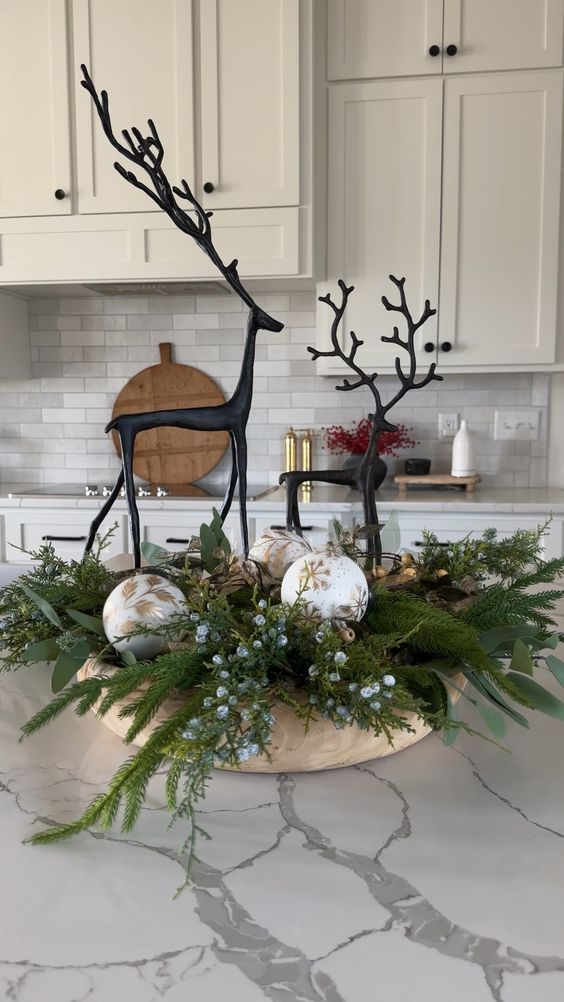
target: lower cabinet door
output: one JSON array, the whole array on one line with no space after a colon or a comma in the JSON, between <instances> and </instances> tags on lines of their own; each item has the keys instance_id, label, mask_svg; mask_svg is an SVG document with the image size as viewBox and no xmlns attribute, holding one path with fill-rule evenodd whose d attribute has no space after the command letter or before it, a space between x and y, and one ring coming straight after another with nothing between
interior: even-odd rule
<instances>
[{"instance_id":1,"label":"lower cabinet door","mask_svg":"<svg viewBox=\"0 0 564 1002\"><path fill-rule=\"evenodd\" d=\"M179 517L160 520L156 518L142 519L142 526L141 533L143 541L152 543L171 552L183 551L189 543L191 538L199 536L200 527L203 522L209 523L210 519L209 511L196 515L192 514L186 518ZM239 549L239 527L238 516L229 515L223 527L234 551Z\"/></svg>"},{"instance_id":2,"label":"lower cabinet door","mask_svg":"<svg viewBox=\"0 0 564 1002\"><path fill-rule=\"evenodd\" d=\"M32 553L46 543L51 544L57 556L67 560L80 559L83 553L93 512L70 513L61 511L50 513L41 512L12 515L7 515L5 521L6 547L6 561L14 563L29 562L33 560ZM126 518L119 515L111 524L115 523L116 527L103 551L103 558L107 559L126 551ZM103 526L103 532L108 530Z\"/></svg>"},{"instance_id":3,"label":"lower cabinet door","mask_svg":"<svg viewBox=\"0 0 564 1002\"><path fill-rule=\"evenodd\" d=\"M329 538L333 538L332 525L333 515L324 514L320 515L302 510L301 515L304 536L314 549L323 546ZM267 529L285 529L284 514L274 512L269 517L262 516L254 518L254 533L257 540ZM343 524L352 525L352 516L344 512L340 519Z\"/></svg>"}]
</instances>

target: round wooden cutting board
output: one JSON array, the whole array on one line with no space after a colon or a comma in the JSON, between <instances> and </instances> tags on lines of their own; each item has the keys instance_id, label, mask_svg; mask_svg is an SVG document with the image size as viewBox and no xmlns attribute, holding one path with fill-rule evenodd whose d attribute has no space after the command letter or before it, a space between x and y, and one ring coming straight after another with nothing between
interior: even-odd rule
<instances>
[{"instance_id":1,"label":"round wooden cutting board","mask_svg":"<svg viewBox=\"0 0 564 1002\"><path fill-rule=\"evenodd\" d=\"M186 484L200 479L215 467L224 454L230 439L226 432L207 432L186 430L172 427L162 427L140 433L136 438L133 467L134 473L142 479L155 484ZM159 364L144 369L129 380L116 399L112 414L112 419L122 414L145 413L160 410L220 405L226 400L219 386L208 376L196 368L172 362L171 343L161 343L159 347L161 360ZM119 436L114 430L112 435L116 451L121 455Z\"/></svg>"}]
</instances>

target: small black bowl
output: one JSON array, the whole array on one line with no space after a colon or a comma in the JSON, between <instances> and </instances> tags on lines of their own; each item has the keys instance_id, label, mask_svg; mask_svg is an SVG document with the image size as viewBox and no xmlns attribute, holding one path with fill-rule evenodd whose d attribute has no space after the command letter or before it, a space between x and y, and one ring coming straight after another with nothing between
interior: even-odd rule
<instances>
[{"instance_id":1,"label":"small black bowl","mask_svg":"<svg viewBox=\"0 0 564 1002\"><path fill-rule=\"evenodd\" d=\"M405 473L408 475L412 475L417 476L426 475L430 472L431 466L431 460L426 458L411 458L405 460L404 465Z\"/></svg>"}]
</instances>

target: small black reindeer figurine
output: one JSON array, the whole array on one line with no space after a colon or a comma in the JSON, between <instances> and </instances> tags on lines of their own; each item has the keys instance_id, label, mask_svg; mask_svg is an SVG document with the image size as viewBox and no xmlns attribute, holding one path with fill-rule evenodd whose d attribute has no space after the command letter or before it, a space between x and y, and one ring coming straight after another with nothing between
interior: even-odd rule
<instances>
[{"instance_id":1,"label":"small black reindeer figurine","mask_svg":"<svg viewBox=\"0 0 564 1002\"><path fill-rule=\"evenodd\" d=\"M398 312L405 318L407 329L405 341L400 336L398 326L393 327L393 336L382 336L381 340L398 346L408 352L409 370L404 373L399 356L395 360L395 367L401 386L385 405L376 384L378 373L368 375L355 360L358 348L364 344L351 330L350 335L352 345L348 354L342 349L338 335L338 329L346 309L349 296L355 286L348 287L342 279L337 282L341 291L341 302L338 306L328 294L318 299L330 306L334 314L331 330L332 350L324 351L308 347L313 359L321 357L338 357L359 377L352 383L346 378L335 389L346 392L366 385L374 396L375 412L369 415L372 422L370 441L364 454L352 468L337 470L297 471L282 473L280 483L286 483L286 528L302 533L298 502L298 487L305 482L314 481L352 487L361 492L364 518L366 526L377 527L379 523L375 498L375 484L380 480L383 463L378 454L378 439L381 432L397 430L387 419L387 414L409 390L422 388L433 380L441 380L442 376L435 374L436 362L431 363L426 376L416 381L417 363L414 339L417 330L436 312L426 299L423 312L418 320L413 319L405 298L405 278L398 279L390 274L390 280L399 290L400 304L394 305L383 295L382 302L386 310ZM368 536L367 552L379 562L383 553L378 533Z\"/></svg>"},{"instance_id":2,"label":"small black reindeer figurine","mask_svg":"<svg viewBox=\"0 0 564 1002\"><path fill-rule=\"evenodd\" d=\"M228 431L231 441L232 461L230 478L220 514L223 522L231 507L237 481L239 488L241 535L245 556L249 550L246 502L247 476L247 448L246 431L252 400L256 332L263 330L279 333L284 325L262 310L241 283L235 258L228 265L223 262L213 243L210 219L212 212L204 210L193 194L186 180L182 180L179 187L171 186L162 166L164 149L153 121L148 119L150 135L145 138L136 127L121 132L126 145L117 140L112 129L107 92L103 90L98 94L86 68L82 65L83 79L81 83L91 96L106 136L113 147L125 158L146 172L151 183L151 189L117 161L114 165L116 171L133 186L142 190L164 211L181 231L191 236L213 263L232 289L249 308L245 345L240 378L231 398L219 406L184 408L118 416L106 426L106 433L115 428L120 438L122 457L122 467L110 496L92 522L84 552L91 550L98 529L117 498L124 482L129 513L135 568L140 566L140 530L133 475L133 457L136 436L143 431L164 426L207 431ZM178 199L185 199L189 206L188 212L179 204ZM195 212L195 220L189 214L189 210Z\"/></svg>"}]
</instances>

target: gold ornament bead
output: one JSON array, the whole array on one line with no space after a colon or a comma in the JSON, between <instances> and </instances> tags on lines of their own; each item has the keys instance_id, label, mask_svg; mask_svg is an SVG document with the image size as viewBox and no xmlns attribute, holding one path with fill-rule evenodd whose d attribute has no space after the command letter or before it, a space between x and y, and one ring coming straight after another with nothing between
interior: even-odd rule
<instances>
[{"instance_id":1,"label":"gold ornament bead","mask_svg":"<svg viewBox=\"0 0 564 1002\"><path fill-rule=\"evenodd\" d=\"M404 566L408 567L412 565L414 561L413 553L406 552L401 555L401 562Z\"/></svg>"},{"instance_id":2,"label":"gold ornament bead","mask_svg":"<svg viewBox=\"0 0 564 1002\"><path fill-rule=\"evenodd\" d=\"M417 572L415 568L409 567L407 568L406 568L404 572L403 571L405 577L411 578L415 578L417 576Z\"/></svg>"},{"instance_id":3,"label":"gold ornament bead","mask_svg":"<svg viewBox=\"0 0 564 1002\"><path fill-rule=\"evenodd\" d=\"M449 572L445 569L438 569L436 573L437 578L441 578L447 576Z\"/></svg>"},{"instance_id":4,"label":"gold ornament bead","mask_svg":"<svg viewBox=\"0 0 564 1002\"><path fill-rule=\"evenodd\" d=\"M388 573L386 569L380 565L377 565L373 570L373 576L380 579L386 577Z\"/></svg>"}]
</instances>

